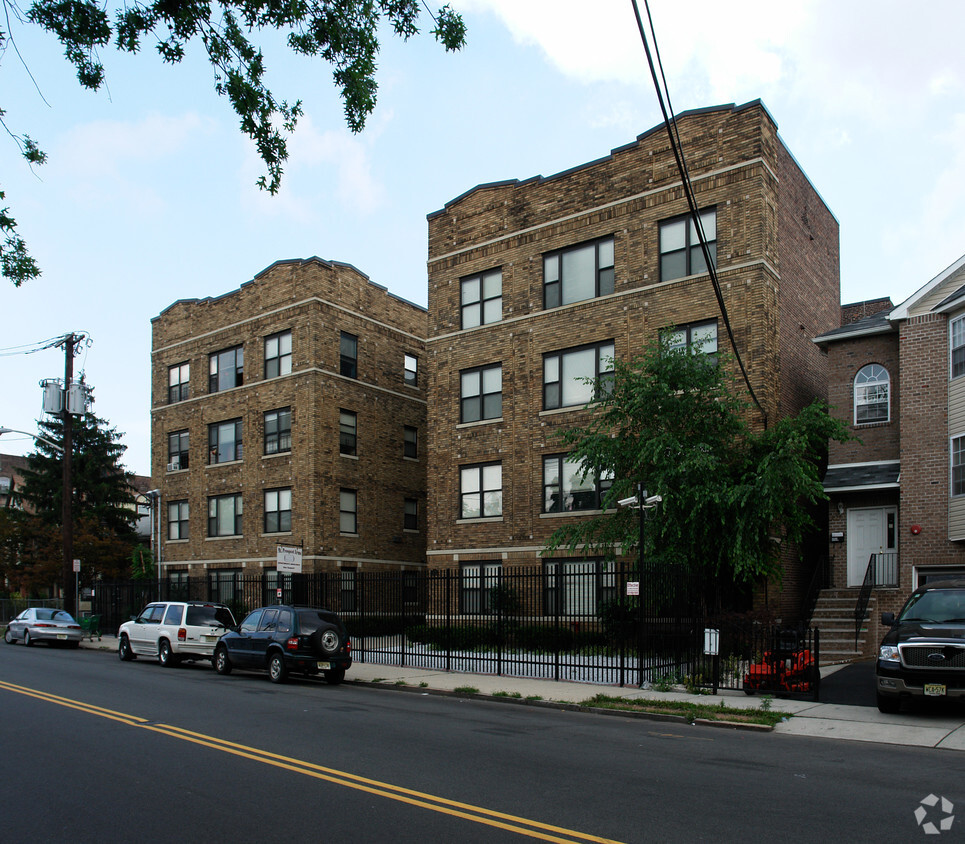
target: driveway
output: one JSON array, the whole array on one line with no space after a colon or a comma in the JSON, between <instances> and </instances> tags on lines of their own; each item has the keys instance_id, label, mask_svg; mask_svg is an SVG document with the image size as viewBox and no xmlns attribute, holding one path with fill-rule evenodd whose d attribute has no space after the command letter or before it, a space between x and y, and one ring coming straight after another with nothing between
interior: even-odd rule
<instances>
[{"instance_id":1,"label":"driveway","mask_svg":"<svg viewBox=\"0 0 965 844\"><path fill-rule=\"evenodd\" d=\"M822 678L820 690L820 703L825 704L876 707L874 661L864 661L847 665Z\"/></svg>"}]
</instances>

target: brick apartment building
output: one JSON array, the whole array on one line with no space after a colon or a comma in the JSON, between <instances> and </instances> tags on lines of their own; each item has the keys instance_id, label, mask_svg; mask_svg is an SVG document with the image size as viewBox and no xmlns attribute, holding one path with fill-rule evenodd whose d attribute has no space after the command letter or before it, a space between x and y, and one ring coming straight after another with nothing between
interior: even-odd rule
<instances>
[{"instance_id":1,"label":"brick apartment building","mask_svg":"<svg viewBox=\"0 0 965 844\"><path fill-rule=\"evenodd\" d=\"M21 491L24 483L23 472L27 467L27 458L24 456L0 453L0 508L11 509L24 509L25 503L21 495Z\"/></svg>"},{"instance_id":2,"label":"brick apartment building","mask_svg":"<svg viewBox=\"0 0 965 844\"><path fill-rule=\"evenodd\" d=\"M161 494L162 572L172 580L209 572L216 594L230 596L236 575L275 572L277 545L302 546L304 571L343 570L343 579L360 569L425 567L426 397L423 368L426 310L394 296L350 265L313 258L277 262L234 291L220 297L177 301L152 320L152 477Z\"/></svg>"},{"instance_id":3,"label":"brick apartment building","mask_svg":"<svg viewBox=\"0 0 965 844\"><path fill-rule=\"evenodd\" d=\"M872 653L882 634L879 623L880 611L897 611L912 589L930 579L965 575L965 255L895 308L887 299L843 307L842 326L815 338L815 343L827 351L829 366L829 404L858 438L847 443L831 443L825 489L829 495L830 585L822 594L814 620L830 628L821 635L829 641L842 614L853 610L872 557L875 584L865 631L856 639L853 619L838 647L841 657Z\"/></svg>"},{"instance_id":4,"label":"brick apartment building","mask_svg":"<svg viewBox=\"0 0 965 844\"><path fill-rule=\"evenodd\" d=\"M430 569L461 569L464 608L481 603L473 596L501 566L562 566L564 570L598 570L601 590L607 581L600 560L542 559L541 548L561 521L597 514L606 478L579 480L554 431L586 423L590 396L581 378L607 372L609 358L631 359L661 332L675 327L679 343L705 342L704 351L732 350L696 238L666 132L660 125L605 157L555 175L479 185L429 216L429 320L427 345L429 468L428 561ZM776 123L759 101L686 112L678 117L678 126L705 232L711 243L735 340L758 397L772 422L826 395L827 361L810 338L840 324L838 224L778 135ZM800 574L788 571L780 599L795 611ZM593 605L597 596L584 593L567 612Z\"/></svg>"}]
</instances>

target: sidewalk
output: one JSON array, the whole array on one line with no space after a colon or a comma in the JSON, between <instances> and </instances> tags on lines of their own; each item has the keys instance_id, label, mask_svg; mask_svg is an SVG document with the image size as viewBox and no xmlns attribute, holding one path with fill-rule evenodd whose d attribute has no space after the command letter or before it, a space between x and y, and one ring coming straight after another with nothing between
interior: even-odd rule
<instances>
[{"instance_id":1,"label":"sidewalk","mask_svg":"<svg viewBox=\"0 0 965 844\"><path fill-rule=\"evenodd\" d=\"M361 684L421 693L454 693L457 689L480 697L520 705L580 704L599 694L632 699L674 700L703 704L724 702L727 707L754 709L760 706L762 698L724 690L717 697L679 692L662 692L626 687L443 671L355 662L346 677L346 683ZM885 715L873 707L815 703L808 701L773 698L771 711L794 715L775 727L774 732L794 735L959 750L965 750L965 717L920 713ZM80 647L116 652L117 641L115 636L103 636L101 640L83 641ZM822 677L828 676L841 666L822 668Z\"/></svg>"}]
</instances>

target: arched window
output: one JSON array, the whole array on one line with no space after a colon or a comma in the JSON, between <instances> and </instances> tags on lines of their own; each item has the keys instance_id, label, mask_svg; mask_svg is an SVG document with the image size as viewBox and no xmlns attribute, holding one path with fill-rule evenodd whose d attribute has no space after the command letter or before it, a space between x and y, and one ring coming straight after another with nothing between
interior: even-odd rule
<instances>
[{"instance_id":1,"label":"arched window","mask_svg":"<svg viewBox=\"0 0 965 844\"><path fill-rule=\"evenodd\" d=\"M887 370L879 364L867 364L856 374L854 385L854 418L855 424L886 422L890 420L890 378Z\"/></svg>"}]
</instances>

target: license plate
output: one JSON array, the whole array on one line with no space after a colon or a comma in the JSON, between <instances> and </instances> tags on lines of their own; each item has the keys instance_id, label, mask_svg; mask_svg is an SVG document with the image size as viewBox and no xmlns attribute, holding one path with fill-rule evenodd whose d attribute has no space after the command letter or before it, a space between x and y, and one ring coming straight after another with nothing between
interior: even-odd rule
<instances>
[{"instance_id":1,"label":"license plate","mask_svg":"<svg viewBox=\"0 0 965 844\"><path fill-rule=\"evenodd\" d=\"M930 683L924 685L924 696L946 696L946 684L941 684Z\"/></svg>"},{"instance_id":2,"label":"license plate","mask_svg":"<svg viewBox=\"0 0 965 844\"><path fill-rule=\"evenodd\" d=\"M58 641L59 640L65 640L68 638L67 634L57 634Z\"/></svg>"},{"instance_id":3,"label":"license plate","mask_svg":"<svg viewBox=\"0 0 965 844\"><path fill-rule=\"evenodd\" d=\"M320 661L316 663L319 670L331 670L331 663L327 661Z\"/></svg>"}]
</instances>

